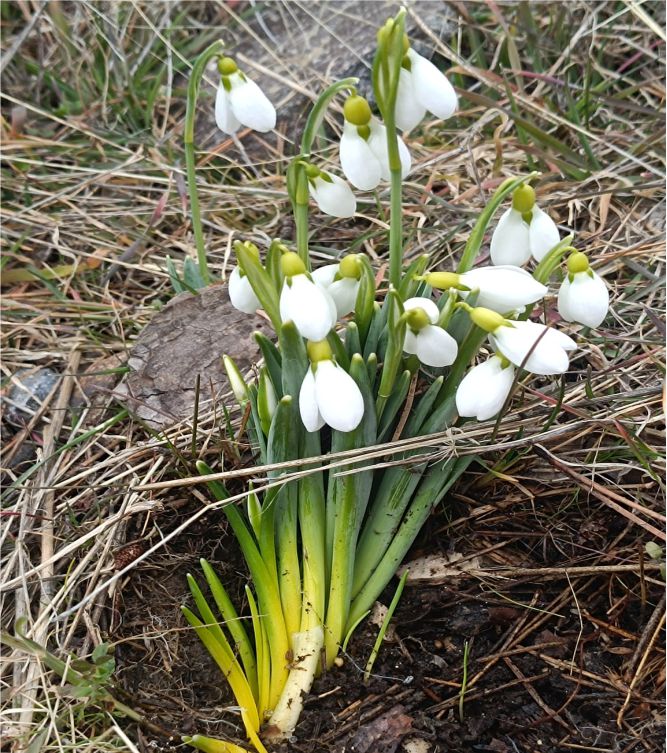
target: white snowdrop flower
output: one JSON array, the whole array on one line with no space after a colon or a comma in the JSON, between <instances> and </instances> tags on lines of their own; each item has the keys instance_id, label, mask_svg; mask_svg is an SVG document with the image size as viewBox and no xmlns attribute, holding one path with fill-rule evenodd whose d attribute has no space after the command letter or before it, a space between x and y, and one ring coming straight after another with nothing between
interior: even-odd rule
<instances>
[{"instance_id":1,"label":"white snowdrop flower","mask_svg":"<svg viewBox=\"0 0 667 753\"><path fill-rule=\"evenodd\" d=\"M482 363L472 368L461 381L456 393L456 404L459 415L463 417L474 417L481 422L498 414L506 401L511 389L516 371L514 366L495 354Z\"/></svg>"},{"instance_id":2,"label":"white snowdrop flower","mask_svg":"<svg viewBox=\"0 0 667 753\"><path fill-rule=\"evenodd\" d=\"M313 282L306 273L305 265L296 253L290 252L283 255L281 262L285 277L279 303L280 316L283 322L292 321L301 335L309 340L322 341L335 325L337 318L336 305L327 291Z\"/></svg>"},{"instance_id":3,"label":"white snowdrop flower","mask_svg":"<svg viewBox=\"0 0 667 753\"><path fill-rule=\"evenodd\" d=\"M356 254L345 255L339 264L326 265L315 270L312 274L313 281L318 285L324 288L334 300L339 318L348 314L354 310L359 289L362 270L360 262Z\"/></svg>"},{"instance_id":4,"label":"white snowdrop flower","mask_svg":"<svg viewBox=\"0 0 667 753\"><path fill-rule=\"evenodd\" d=\"M230 135L236 132L241 125L259 132L267 132L273 129L276 123L276 110L272 104L256 83L247 78L245 74L240 72L234 60L228 57L223 57L218 60L218 69L221 75L221 81L216 94L215 111L216 124L225 133Z\"/></svg>"},{"instance_id":5,"label":"white snowdrop flower","mask_svg":"<svg viewBox=\"0 0 667 753\"><path fill-rule=\"evenodd\" d=\"M237 265L231 272L228 285L228 291L231 303L237 309L248 314L254 314L257 310L261 308L261 304L250 284L247 276L242 274L240 269Z\"/></svg>"},{"instance_id":6,"label":"white snowdrop flower","mask_svg":"<svg viewBox=\"0 0 667 753\"><path fill-rule=\"evenodd\" d=\"M508 265L504 266L490 266L477 268L461 274L445 272L432 272L425 276L425 281L434 288L444 290L456 287L464 301L471 291L477 291L476 305L488 308L500 313L506 313L518 309L535 302L544 297L548 291L547 287L538 282L526 271L518 267Z\"/></svg>"},{"instance_id":7,"label":"white snowdrop flower","mask_svg":"<svg viewBox=\"0 0 667 753\"><path fill-rule=\"evenodd\" d=\"M306 373L299 393L299 407L302 420L307 431L312 432L319 430L325 424L338 431L347 432L354 430L361 422L364 412L363 397L358 386L352 377L341 367L333 361L330 347L326 341L309 342L307 347L311 364Z\"/></svg>"},{"instance_id":8,"label":"white snowdrop flower","mask_svg":"<svg viewBox=\"0 0 667 753\"><path fill-rule=\"evenodd\" d=\"M412 49L408 49L405 61L406 66L400 70L395 115L397 127L407 132L417 125L428 111L440 119L447 119L453 115L458 105L458 99L455 90L444 74L430 61L417 53Z\"/></svg>"},{"instance_id":9,"label":"white snowdrop flower","mask_svg":"<svg viewBox=\"0 0 667 753\"><path fill-rule=\"evenodd\" d=\"M492 234L490 249L491 259L494 265L505 265L520 266L527 262L531 255L538 261L542 260L546 255L560 240L558 228L553 220L535 204L535 192L529 185L522 185L513 194L512 207L504 212Z\"/></svg>"},{"instance_id":10,"label":"white snowdrop flower","mask_svg":"<svg viewBox=\"0 0 667 753\"><path fill-rule=\"evenodd\" d=\"M602 278L590 268L587 257L583 253L577 252L570 256L567 263L568 273L560 288L558 296L558 309L562 318L571 322L576 322L595 329L604 321L609 309L609 292Z\"/></svg>"},{"instance_id":11,"label":"white snowdrop flower","mask_svg":"<svg viewBox=\"0 0 667 753\"><path fill-rule=\"evenodd\" d=\"M564 333L539 323L528 321L509 321L498 313L483 307L471 307L465 303L457 304L467 310L473 322L488 333L490 341L495 350L513 364L536 374L549 375L564 373L569 365L569 352L576 349L576 343Z\"/></svg>"},{"instance_id":12,"label":"white snowdrop flower","mask_svg":"<svg viewBox=\"0 0 667 753\"><path fill-rule=\"evenodd\" d=\"M321 211L334 217L345 218L353 217L356 211L356 199L348 184L341 178L325 171L321 171L312 165L307 168L308 181L310 194Z\"/></svg>"},{"instance_id":13,"label":"white snowdrop flower","mask_svg":"<svg viewBox=\"0 0 667 753\"><path fill-rule=\"evenodd\" d=\"M439 311L435 303L428 298L416 297L405 301L404 306L407 325L403 349L406 353L415 354L422 363L429 366L440 367L451 365L456 358L458 350L457 342L448 332L436 324L439 317Z\"/></svg>"}]
</instances>

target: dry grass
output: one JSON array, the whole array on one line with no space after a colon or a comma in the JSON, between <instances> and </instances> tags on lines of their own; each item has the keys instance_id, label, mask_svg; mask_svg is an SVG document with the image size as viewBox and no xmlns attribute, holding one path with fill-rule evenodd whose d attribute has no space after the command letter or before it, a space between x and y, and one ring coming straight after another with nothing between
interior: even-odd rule
<instances>
[{"instance_id":1,"label":"dry grass","mask_svg":"<svg viewBox=\"0 0 667 753\"><path fill-rule=\"evenodd\" d=\"M529 382L503 422L448 432L421 443L425 453L478 452L482 462L452 494L457 517L436 533L457 551L486 559L462 586L467 599L510 590L511 584L559 581L559 589L539 614L527 608L489 656L476 656L467 698L484 697L483 675L500 661L534 694L511 653L532 650L549 667L605 694L625 750L659 750L653 726L659 722L664 685L662 580L644 546L664 542L663 390L664 324L664 11L661 3L625 1L504 5L450 2L454 24L450 49L413 13L427 43L445 58L462 95L461 113L449 123L427 123L410 144L417 168L406 190L409 258L427 251L446 269L460 252L485 197L506 175L541 170L538 198L588 253L612 290L612 313L602 328L588 335L564 382ZM11 632L20 617L31 639L60 658L88 658L96 646L113 639L125 588L194 526L211 508L202 487L188 484L196 458L219 462L219 405L200 408L194 457L191 421L155 438L113 401L104 375L119 378L134 338L172 293L165 261L195 255L184 199L181 134L187 61L218 34L235 29L260 50L265 12L292 18L305 12L299 2L274 4L268 11L217 3L39 4L25 1L3 4L3 395L7 397L20 369L52 368L62 377L23 427L3 425L3 627ZM138 728L113 710L113 701L93 695L107 680L97 678L80 699L44 658L7 648L2 672L3 736L34 751L135 751L159 735L147 706L111 688L144 719ZM282 177L295 135L293 125L280 121L276 137L221 141L204 116L200 136L200 189L213 274L225 277L232 237L289 238L288 202ZM556 659L525 640L555 626L550 615L568 611L622 657L617 673L587 672L576 655ZM353 225L317 220L314 248L321 258L349 247L367 251L380 267L386 250L384 227L371 200ZM281 88L282 106L300 112L303 94L319 89L328 73L305 69L300 56L275 60L267 52L262 64ZM459 704L456 681L431 681L436 716ZM136 628L150 652L182 626L174 624ZM563 727L562 750L578 748L563 710L545 709ZM318 10L322 36L344 8L328 3ZM362 453L369 463L391 462L396 443ZM322 742L341 740L350 711ZM323 158L335 160L333 139L321 143ZM633 613L636 629L622 628L623 613ZM187 511L172 526L164 512ZM249 476L253 470L230 467L230 475ZM92 399L91 379L101 386Z\"/></svg>"}]
</instances>

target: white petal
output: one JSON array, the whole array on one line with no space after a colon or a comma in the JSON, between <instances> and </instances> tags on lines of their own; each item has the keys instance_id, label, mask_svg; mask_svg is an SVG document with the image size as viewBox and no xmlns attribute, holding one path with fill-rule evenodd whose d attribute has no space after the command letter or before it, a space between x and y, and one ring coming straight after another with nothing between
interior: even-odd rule
<instances>
[{"instance_id":1,"label":"white petal","mask_svg":"<svg viewBox=\"0 0 667 753\"><path fill-rule=\"evenodd\" d=\"M218 128L227 134L232 134L236 132L241 125L232 110L229 98L229 94L220 82L216 95L215 108L215 117Z\"/></svg>"},{"instance_id":2,"label":"white petal","mask_svg":"<svg viewBox=\"0 0 667 753\"><path fill-rule=\"evenodd\" d=\"M435 324L439 317L440 312L437 306L431 299L422 297L416 297L405 300L404 304L404 310L408 311L413 309L420 308L426 313L431 323Z\"/></svg>"},{"instance_id":3,"label":"white petal","mask_svg":"<svg viewBox=\"0 0 667 753\"><path fill-rule=\"evenodd\" d=\"M609 292L603 280L593 270L591 277L586 271L575 274L572 283L566 278L560 288L558 298L558 309L561 316L566 320L580 323L591 328L597 328L604 320L609 310Z\"/></svg>"},{"instance_id":4,"label":"white petal","mask_svg":"<svg viewBox=\"0 0 667 753\"><path fill-rule=\"evenodd\" d=\"M411 130L420 123L426 113L426 107L419 103L416 96L412 73L401 67L399 78L397 94L395 112L395 121L398 128L407 132Z\"/></svg>"},{"instance_id":5,"label":"white petal","mask_svg":"<svg viewBox=\"0 0 667 753\"><path fill-rule=\"evenodd\" d=\"M259 132L267 132L273 129L276 123L276 111L273 105L255 82L246 79L240 83L233 85L229 95L232 109L238 121L245 126Z\"/></svg>"},{"instance_id":6,"label":"white petal","mask_svg":"<svg viewBox=\"0 0 667 753\"><path fill-rule=\"evenodd\" d=\"M405 338L403 347L403 351L411 355L417 354L417 336L408 328L406 328Z\"/></svg>"},{"instance_id":7,"label":"white petal","mask_svg":"<svg viewBox=\"0 0 667 753\"><path fill-rule=\"evenodd\" d=\"M363 417L364 409L363 398L357 384L345 370L330 361L322 361L317 364L315 376L315 392L319 410L326 423L334 429L343 432L350 432L359 425Z\"/></svg>"},{"instance_id":8,"label":"white petal","mask_svg":"<svg viewBox=\"0 0 667 753\"><path fill-rule=\"evenodd\" d=\"M339 264L336 263L322 266L318 268L311 273L311 277L315 283L327 289L332 283L339 269Z\"/></svg>"},{"instance_id":9,"label":"white petal","mask_svg":"<svg viewBox=\"0 0 667 753\"><path fill-rule=\"evenodd\" d=\"M389 181L391 177L389 162L387 142L387 134L386 127L376 118L372 118L370 127L371 133L368 144L378 160L381 167L381 176L383 180ZM399 158L401 162L401 174L402 178L406 178L411 169L411 155L406 145L400 137L397 138L398 144Z\"/></svg>"},{"instance_id":10,"label":"white petal","mask_svg":"<svg viewBox=\"0 0 667 753\"><path fill-rule=\"evenodd\" d=\"M515 321L512 327L506 326L499 327L493 334L493 341L502 354L515 365L520 366L535 374L548 375L564 373L569 365L569 358L567 352L576 348L576 343L563 333L538 323L523 321Z\"/></svg>"},{"instance_id":11,"label":"white petal","mask_svg":"<svg viewBox=\"0 0 667 753\"><path fill-rule=\"evenodd\" d=\"M410 49L408 55L412 65L412 75L415 97L420 104L437 117L444 119L451 117L457 109L458 99L455 90L444 74L430 61Z\"/></svg>"},{"instance_id":12,"label":"white petal","mask_svg":"<svg viewBox=\"0 0 667 753\"><path fill-rule=\"evenodd\" d=\"M301 418L305 427L308 432L313 432L318 430L323 426L325 422L320 413L317 404L315 388L315 379L311 368L309 367L303 380L299 395L299 406Z\"/></svg>"},{"instance_id":13,"label":"white petal","mask_svg":"<svg viewBox=\"0 0 667 753\"><path fill-rule=\"evenodd\" d=\"M342 170L346 177L355 188L365 191L374 189L380 181L382 174L381 166L368 141L359 136L356 126L346 122L340 144L339 154Z\"/></svg>"},{"instance_id":14,"label":"white petal","mask_svg":"<svg viewBox=\"0 0 667 753\"><path fill-rule=\"evenodd\" d=\"M237 309L245 313L252 314L261 308L261 304L254 292L247 277L248 276L241 276L239 268L235 267L232 272L229 279L228 290L231 303Z\"/></svg>"},{"instance_id":15,"label":"white petal","mask_svg":"<svg viewBox=\"0 0 667 753\"><path fill-rule=\"evenodd\" d=\"M313 184L309 181L310 192L321 211L335 217L345 218L354 216L356 209L356 199L348 184L337 176L327 173L333 182L328 182L320 177L316 178Z\"/></svg>"},{"instance_id":16,"label":"white petal","mask_svg":"<svg viewBox=\"0 0 667 753\"><path fill-rule=\"evenodd\" d=\"M291 278L291 286L286 280L283 286L280 299L280 314L283 322L292 320L302 336L310 340L317 341L324 339L336 323L336 312L334 302L326 291L311 281L304 273Z\"/></svg>"},{"instance_id":17,"label":"white petal","mask_svg":"<svg viewBox=\"0 0 667 753\"><path fill-rule=\"evenodd\" d=\"M530 250L533 256L537 261L541 261L552 248L559 243L560 239L558 228L549 215L538 207L534 206L532 210L532 217L529 228L529 238Z\"/></svg>"},{"instance_id":18,"label":"white petal","mask_svg":"<svg viewBox=\"0 0 667 753\"><path fill-rule=\"evenodd\" d=\"M515 370L511 365L503 370L501 359L493 356L486 361L476 366L468 372L461 382L457 390L456 399L457 410L460 416L467 417L475 417L481 421L486 420L496 415L504 405L514 380Z\"/></svg>"},{"instance_id":19,"label":"white petal","mask_svg":"<svg viewBox=\"0 0 667 753\"><path fill-rule=\"evenodd\" d=\"M490 249L491 260L494 265L507 265L520 266L529 260L531 252L529 230L520 213L511 208L504 212L492 234Z\"/></svg>"},{"instance_id":20,"label":"white petal","mask_svg":"<svg viewBox=\"0 0 667 753\"><path fill-rule=\"evenodd\" d=\"M489 308L500 313L504 313L535 302L544 297L548 291L547 287L538 282L526 271L517 266L491 266L474 269L462 274L462 281L468 288L479 290L476 305Z\"/></svg>"},{"instance_id":21,"label":"white petal","mask_svg":"<svg viewBox=\"0 0 667 753\"><path fill-rule=\"evenodd\" d=\"M417 334L417 355L420 361L427 365L435 367L444 367L452 364L456 358L458 350L458 346L456 340L445 330L440 327L433 325L428 325Z\"/></svg>"},{"instance_id":22,"label":"white petal","mask_svg":"<svg viewBox=\"0 0 667 753\"><path fill-rule=\"evenodd\" d=\"M354 310L360 283L360 281L352 278L344 278L335 281L329 286L328 291L335 303L337 312L337 318L345 316Z\"/></svg>"}]
</instances>

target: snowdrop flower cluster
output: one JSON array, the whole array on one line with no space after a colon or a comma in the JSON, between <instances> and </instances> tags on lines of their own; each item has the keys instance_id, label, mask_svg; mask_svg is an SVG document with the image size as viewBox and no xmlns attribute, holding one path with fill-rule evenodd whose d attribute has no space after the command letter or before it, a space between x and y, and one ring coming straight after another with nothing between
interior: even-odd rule
<instances>
[{"instance_id":1,"label":"snowdrop flower cluster","mask_svg":"<svg viewBox=\"0 0 667 753\"><path fill-rule=\"evenodd\" d=\"M511 208L502 215L492 235L490 252L493 265L507 265L520 266L524 264L532 257L540 262L546 255L560 240L558 228L552 219L536 205L534 189L528 185L523 185L514 192Z\"/></svg>"},{"instance_id":2,"label":"snowdrop flower cluster","mask_svg":"<svg viewBox=\"0 0 667 753\"><path fill-rule=\"evenodd\" d=\"M235 133L242 125L259 132L267 132L273 129L276 123L276 110L259 86L238 69L236 62L231 57L220 57L217 64L221 79L217 92L215 104L215 117L217 126L225 133L230 135Z\"/></svg>"}]
</instances>

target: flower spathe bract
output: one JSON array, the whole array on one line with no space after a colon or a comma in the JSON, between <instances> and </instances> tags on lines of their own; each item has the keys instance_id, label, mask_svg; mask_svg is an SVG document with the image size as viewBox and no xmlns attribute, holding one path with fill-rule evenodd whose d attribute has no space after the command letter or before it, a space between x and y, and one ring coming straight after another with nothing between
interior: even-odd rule
<instances>
[{"instance_id":1,"label":"flower spathe bract","mask_svg":"<svg viewBox=\"0 0 667 753\"><path fill-rule=\"evenodd\" d=\"M562 318L571 322L576 322L595 329L604 321L609 309L609 292L602 278L590 269L569 275L560 286L558 297L558 310Z\"/></svg>"},{"instance_id":2,"label":"flower spathe bract","mask_svg":"<svg viewBox=\"0 0 667 753\"><path fill-rule=\"evenodd\" d=\"M502 313L518 309L535 302L544 297L548 291L547 287L536 280L526 271L518 267L510 265L490 266L473 269L460 275L461 282L471 290L478 290L477 305Z\"/></svg>"},{"instance_id":3,"label":"flower spathe bract","mask_svg":"<svg viewBox=\"0 0 667 753\"><path fill-rule=\"evenodd\" d=\"M444 367L452 364L456 358L458 350L457 342L448 332L436 324L439 317L439 311L435 303L428 298L415 297L405 301L404 306L405 312L420 311L426 316L417 326L411 326L409 318L404 341L403 350L407 353L416 355L423 364L434 367Z\"/></svg>"},{"instance_id":4,"label":"flower spathe bract","mask_svg":"<svg viewBox=\"0 0 667 753\"><path fill-rule=\"evenodd\" d=\"M473 417L480 421L486 420L498 414L505 403L512 387L516 370L511 364L506 364L503 368L503 360L495 355L471 369L462 380L456 392L456 404L459 415L463 417Z\"/></svg>"},{"instance_id":5,"label":"flower spathe bract","mask_svg":"<svg viewBox=\"0 0 667 753\"><path fill-rule=\"evenodd\" d=\"M444 74L431 62L411 49L407 53L410 69L402 68L399 75L395 115L397 127L407 132L417 125L428 111L439 118L446 119L452 116L457 109L458 99L455 90Z\"/></svg>"},{"instance_id":6,"label":"flower spathe bract","mask_svg":"<svg viewBox=\"0 0 667 753\"><path fill-rule=\"evenodd\" d=\"M539 323L527 321L514 321L505 323L493 330L491 340L494 347L513 364L533 373L543 375L552 375L564 373L568 369L569 363L568 353L576 349L576 343L562 332Z\"/></svg>"},{"instance_id":7,"label":"flower spathe bract","mask_svg":"<svg viewBox=\"0 0 667 753\"><path fill-rule=\"evenodd\" d=\"M237 70L228 75L224 75L221 81L216 94L215 111L216 124L225 133L230 135L236 132L241 125L259 132L267 132L273 129L276 123L276 110L259 86Z\"/></svg>"},{"instance_id":8,"label":"flower spathe bract","mask_svg":"<svg viewBox=\"0 0 667 753\"><path fill-rule=\"evenodd\" d=\"M340 218L348 218L354 216L356 209L356 199L348 184L341 178L328 172L320 171L319 175L313 178L309 177L308 181L310 193L321 211L332 216Z\"/></svg>"},{"instance_id":9,"label":"flower spathe bract","mask_svg":"<svg viewBox=\"0 0 667 753\"><path fill-rule=\"evenodd\" d=\"M257 310L261 308L261 304L250 284L248 277L242 274L238 266L232 270L229 280L228 290L231 303L237 309L248 314L254 314Z\"/></svg>"},{"instance_id":10,"label":"flower spathe bract","mask_svg":"<svg viewBox=\"0 0 667 753\"><path fill-rule=\"evenodd\" d=\"M301 335L308 339L316 341L323 340L335 325L337 318L336 305L327 291L316 284L304 273L288 277L284 281L279 303L280 315L283 322L292 321Z\"/></svg>"},{"instance_id":11,"label":"flower spathe bract","mask_svg":"<svg viewBox=\"0 0 667 753\"><path fill-rule=\"evenodd\" d=\"M364 401L358 386L354 380L345 370L329 359L319 361L307 370L301 387L299 397L300 414L307 431L312 432L319 430L325 423L335 430L346 432L354 430L361 422L364 412Z\"/></svg>"}]
</instances>

